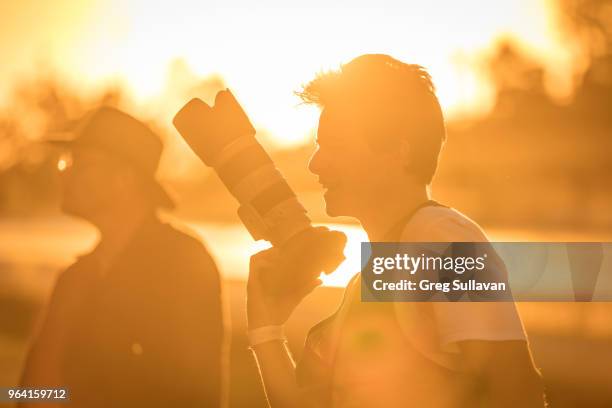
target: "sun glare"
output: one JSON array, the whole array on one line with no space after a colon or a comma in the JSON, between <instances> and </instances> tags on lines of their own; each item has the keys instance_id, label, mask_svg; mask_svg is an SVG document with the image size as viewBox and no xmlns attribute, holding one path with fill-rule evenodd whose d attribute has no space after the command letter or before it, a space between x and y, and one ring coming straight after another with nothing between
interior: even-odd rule
<instances>
[{"instance_id":1,"label":"sun glare","mask_svg":"<svg viewBox=\"0 0 612 408\"><path fill-rule=\"evenodd\" d=\"M358 1L350 7L321 0L313 0L299 7L277 0L253 3L241 0L218 3L184 0L170 2L91 0L92 12L78 15L81 34L63 42L63 49L54 51L60 69L90 88L109 79L125 85L139 106L164 102L169 64L180 58L200 77L218 73L240 99L256 127L266 130L280 146L302 143L316 125L316 110L301 107L293 92L320 71L330 69L363 53L387 53L407 62L415 62L426 66L433 76L443 108L449 116L484 111L491 105L492 95L486 80L478 71L477 59L489 52L500 38L514 38L535 55L540 55L556 81L550 88L562 93L572 74L569 62L572 56L565 51L550 20L551 3L547 0L502 0L494 2L475 0L445 3L444 7L432 2L411 3L388 0L377 2ZM62 3L65 12L70 12L70 5ZM171 117L173 112L164 112L164 117ZM165 106L168 111L180 108Z\"/></svg>"},{"instance_id":2,"label":"sun glare","mask_svg":"<svg viewBox=\"0 0 612 408\"><path fill-rule=\"evenodd\" d=\"M339 267L331 275L320 275L324 286L330 286L345 287L353 276L362 269L361 254L361 248L362 242L369 242L368 237L364 230L355 225L334 224L328 226L330 229L342 231L347 235L347 243L344 252L345 259Z\"/></svg>"}]
</instances>

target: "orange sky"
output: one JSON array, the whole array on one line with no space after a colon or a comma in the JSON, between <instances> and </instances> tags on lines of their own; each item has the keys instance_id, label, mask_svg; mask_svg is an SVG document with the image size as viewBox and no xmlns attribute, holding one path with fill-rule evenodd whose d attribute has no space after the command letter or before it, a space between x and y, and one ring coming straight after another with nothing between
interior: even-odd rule
<instances>
[{"instance_id":1,"label":"orange sky","mask_svg":"<svg viewBox=\"0 0 612 408\"><path fill-rule=\"evenodd\" d=\"M273 1L211 1L177 0L169 2L137 0L56 0L52 2L24 0L17 2L4 2L0 8L0 46L4 62L0 65L1 92L5 95L14 77L34 70L38 61L50 62L81 88L92 89L117 80L127 85L137 104L144 110L163 98L169 62L181 57L196 75L220 74L239 97L256 125L270 130L281 145L301 142L316 122L316 110L296 106L298 101L291 93L320 70L331 68L360 54L368 52L383 52L408 62L416 62L428 67L438 88L439 97L448 115L482 111L492 103L490 89L475 67L475 62L491 50L496 40L508 36L518 39L526 50L543 59L547 67L550 89L561 96L569 91L573 56L556 33L555 19L548 0L498 0L430 1L413 4L405 1L346 1L312 0L308 2ZM166 105L163 119L168 121L179 106Z\"/></svg>"}]
</instances>

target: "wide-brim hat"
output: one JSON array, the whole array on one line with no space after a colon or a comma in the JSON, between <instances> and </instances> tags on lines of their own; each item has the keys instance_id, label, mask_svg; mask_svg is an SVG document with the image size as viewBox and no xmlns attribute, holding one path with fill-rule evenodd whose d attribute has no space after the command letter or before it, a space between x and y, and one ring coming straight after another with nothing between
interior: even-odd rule
<instances>
[{"instance_id":1,"label":"wide-brim hat","mask_svg":"<svg viewBox=\"0 0 612 408\"><path fill-rule=\"evenodd\" d=\"M48 137L45 141L58 147L68 150L79 148L91 148L100 150L118 159L132 167L139 175L145 188L158 206L168 209L176 207L174 201L155 176L163 148L161 140L147 125L121 110L111 107L100 107L76 121L72 122L62 133L61 137Z\"/></svg>"}]
</instances>

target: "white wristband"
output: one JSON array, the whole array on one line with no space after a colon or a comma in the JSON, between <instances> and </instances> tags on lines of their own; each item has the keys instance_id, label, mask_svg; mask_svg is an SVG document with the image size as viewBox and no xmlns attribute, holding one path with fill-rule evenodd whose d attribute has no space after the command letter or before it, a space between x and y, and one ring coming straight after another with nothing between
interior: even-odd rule
<instances>
[{"instance_id":1,"label":"white wristband","mask_svg":"<svg viewBox=\"0 0 612 408\"><path fill-rule=\"evenodd\" d=\"M284 334L283 326L277 325L272 325L270 326L265 326L254 329L248 331L248 336L250 347L253 347L260 344L272 341L276 341L279 340L285 343L287 340Z\"/></svg>"}]
</instances>

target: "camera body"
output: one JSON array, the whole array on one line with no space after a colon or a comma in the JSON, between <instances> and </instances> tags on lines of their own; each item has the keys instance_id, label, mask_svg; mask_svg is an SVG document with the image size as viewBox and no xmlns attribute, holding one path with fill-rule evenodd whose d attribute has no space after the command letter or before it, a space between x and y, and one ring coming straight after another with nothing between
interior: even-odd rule
<instances>
[{"instance_id":1,"label":"camera body","mask_svg":"<svg viewBox=\"0 0 612 408\"><path fill-rule=\"evenodd\" d=\"M342 252L347 239L343 233L322 228L314 228L304 208L283 176L255 137L256 132L242 108L228 89L217 93L214 108L199 99L191 99L176 115L173 124L198 157L208 166L213 167L223 183L239 203L238 214L242 222L255 240L265 239L291 258L293 265L310 279L309 275L318 276L320 272L331 273L344 259Z\"/></svg>"}]
</instances>

